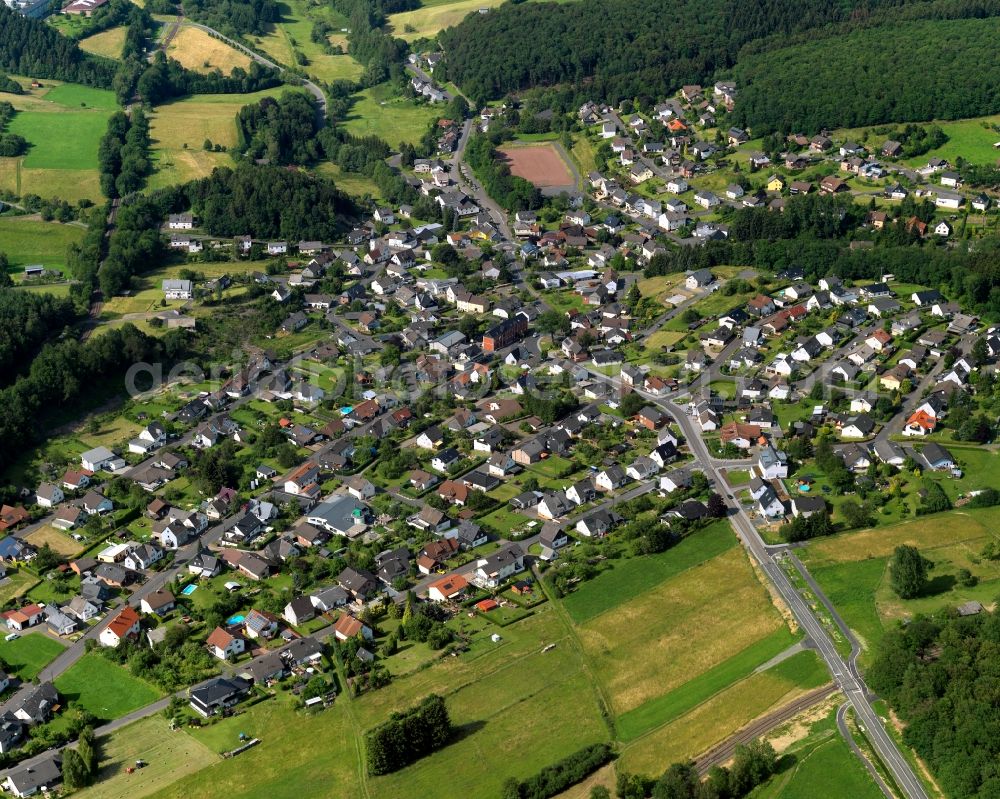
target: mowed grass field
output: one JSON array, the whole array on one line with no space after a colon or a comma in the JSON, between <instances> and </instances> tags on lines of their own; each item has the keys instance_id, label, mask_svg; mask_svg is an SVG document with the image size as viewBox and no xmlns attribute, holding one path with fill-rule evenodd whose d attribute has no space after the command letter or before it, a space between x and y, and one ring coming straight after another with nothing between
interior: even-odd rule
<instances>
[{"instance_id":1,"label":"mowed grass field","mask_svg":"<svg viewBox=\"0 0 1000 799\"><path fill-rule=\"evenodd\" d=\"M84 550L85 546L67 534L51 526L42 526L26 536L25 540L37 548L47 545L56 553L65 557L74 557L78 555Z\"/></svg>"},{"instance_id":2,"label":"mowed grass field","mask_svg":"<svg viewBox=\"0 0 1000 799\"><path fill-rule=\"evenodd\" d=\"M56 680L55 685L61 695L70 701L75 701L99 718L106 720L115 719L157 700L164 694L152 684L132 676L126 669L111 662L99 653L87 653Z\"/></svg>"},{"instance_id":3,"label":"mowed grass field","mask_svg":"<svg viewBox=\"0 0 1000 799\"><path fill-rule=\"evenodd\" d=\"M126 734L117 734L102 740L102 753L98 783L94 786L75 793L79 799L143 799L188 774L193 773L218 761L218 756L207 747L182 731L170 731L168 722L158 714L126 727ZM148 765L130 775L125 770L138 759L144 759Z\"/></svg>"},{"instance_id":4,"label":"mowed grass field","mask_svg":"<svg viewBox=\"0 0 1000 799\"><path fill-rule=\"evenodd\" d=\"M232 166L232 159L227 152L208 152L203 149L204 140L227 147L234 146L237 138L235 119L238 112L245 105L255 103L266 96L279 96L284 91L296 91L288 87L277 87L260 92L236 95L198 95L156 106L151 116L150 131L152 142L151 151L154 170L148 181L149 187L155 189L207 176L216 166Z\"/></svg>"},{"instance_id":5,"label":"mowed grass field","mask_svg":"<svg viewBox=\"0 0 1000 799\"><path fill-rule=\"evenodd\" d=\"M41 631L23 635L14 641L0 641L0 657L10 670L23 680L30 680L65 650L65 646Z\"/></svg>"},{"instance_id":6,"label":"mowed grass field","mask_svg":"<svg viewBox=\"0 0 1000 799\"><path fill-rule=\"evenodd\" d=\"M248 68L251 62L250 57L199 29L184 24L167 47L167 56L178 61L186 68L196 72L205 73L218 69L225 75L230 74L235 67Z\"/></svg>"},{"instance_id":7,"label":"mowed grass field","mask_svg":"<svg viewBox=\"0 0 1000 799\"><path fill-rule=\"evenodd\" d=\"M127 29L123 26L118 26L100 32L79 41L80 48L89 53L111 59L120 59Z\"/></svg>"},{"instance_id":8,"label":"mowed grass field","mask_svg":"<svg viewBox=\"0 0 1000 799\"><path fill-rule=\"evenodd\" d=\"M297 53L303 54L307 63L299 65L307 74L323 82L331 82L338 79L355 80L363 73L363 66L348 54L328 54L322 44L312 41L311 32L314 21L324 21L331 25L336 32L329 34L328 41L333 45L339 45L343 50L347 50L346 35L339 31L348 27L347 19L331 8L303 0L285 0L278 4L282 16L278 23L271 25L267 36L254 37L255 45L280 63L287 65L298 65Z\"/></svg>"},{"instance_id":9,"label":"mowed grass field","mask_svg":"<svg viewBox=\"0 0 1000 799\"><path fill-rule=\"evenodd\" d=\"M439 117L441 111L428 104L419 104L401 97L394 97L388 84L382 84L355 95L355 102L344 124L346 131L357 136L376 135L383 139L392 147L397 148L402 142L415 143L421 139L431 122Z\"/></svg>"},{"instance_id":10,"label":"mowed grass field","mask_svg":"<svg viewBox=\"0 0 1000 799\"><path fill-rule=\"evenodd\" d=\"M97 166L97 152L99 141L106 129L107 119L117 106L113 92L71 84L59 84L46 81L41 89L30 89L30 80L22 79L22 84L28 87L27 94L6 96L18 111L8 127L9 132L21 135L29 142L30 148L26 155L16 158L0 158L0 187L18 194L34 193L44 197L58 197L71 202L84 198L96 201L101 199Z\"/></svg>"},{"instance_id":11,"label":"mowed grass field","mask_svg":"<svg viewBox=\"0 0 1000 799\"><path fill-rule=\"evenodd\" d=\"M578 627L578 636L609 696L613 711L622 715L696 677L786 625L767 592L754 573L742 549L733 548L691 568Z\"/></svg>"},{"instance_id":12,"label":"mowed grass field","mask_svg":"<svg viewBox=\"0 0 1000 799\"><path fill-rule=\"evenodd\" d=\"M67 250L70 244L79 242L85 234L85 228L77 226L43 221L36 217L0 217L0 251L5 252L9 260L12 273L23 272L23 267L32 264L41 264L47 267L65 268Z\"/></svg>"},{"instance_id":13,"label":"mowed grass field","mask_svg":"<svg viewBox=\"0 0 1000 799\"><path fill-rule=\"evenodd\" d=\"M1000 563L981 558L979 554L986 543L996 539L996 509L983 509L939 514L872 530L846 534L812 543L798 554L866 649L877 643L886 628L897 620L974 600L989 606L1000 592ZM921 597L903 601L896 596L889 585L888 564L894 548L903 544L915 546L934 564L929 573L928 591ZM962 586L954 577L960 569L967 569L979 580L975 586Z\"/></svg>"}]
</instances>

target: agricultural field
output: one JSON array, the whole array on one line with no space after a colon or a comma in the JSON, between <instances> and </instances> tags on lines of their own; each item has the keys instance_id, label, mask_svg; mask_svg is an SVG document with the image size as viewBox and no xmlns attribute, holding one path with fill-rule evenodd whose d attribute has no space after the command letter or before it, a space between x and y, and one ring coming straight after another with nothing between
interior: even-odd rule
<instances>
[{"instance_id":1,"label":"agricultural field","mask_svg":"<svg viewBox=\"0 0 1000 799\"><path fill-rule=\"evenodd\" d=\"M103 740L101 766L98 784L75 794L82 799L142 799L172 784L185 775L193 773L218 761L218 756L207 747L187 734L170 731L168 722L158 714L130 725L124 730ZM126 768L140 758L146 760L149 765L131 774L126 773Z\"/></svg>"},{"instance_id":2,"label":"agricultural field","mask_svg":"<svg viewBox=\"0 0 1000 799\"><path fill-rule=\"evenodd\" d=\"M469 14L484 8L490 8L500 4L501 0L460 0L453 2L446 0L424 0L418 9L390 15L389 22L393 35L407 41L434 37L439 31L458 24Z\"/></svg>"},{"instance_id":3,"label":"agricultural field","mask_svg":"<svg viewBox=\"0 0 1000 799\"><path fill-rule=\"evenodd\" d=\"M613 612L595 617L579 626L578 635L600 681L605 685L614 713L621 714L633 710L695 677L784 626L784 622L741 549L732 548L617 606Z\"/></svg>"},{"instance_id":4,"label":"agricultural field","mask_svg":"<svg viewBox=\"0 0 1000 799\"><path fill-rule=\"evenodd\" d=\"M79 44L80 48L89 53L107 58L120 59L124 44L126 32L126 26L117 26L98 33L80 40Z\"/></svg>"},{"instance_id":5,"label":"agricultural field","mask_svg":"<svg viewBox=\"0 0 1000 799\"><path fill-rule=\"evenodd\" d=\"M148 181L149 187L155 189L207 176L216 166L231 166L233 161L227 152L209 152L202 149L206 140L227 147L235 145L237 137L235 118L242 106L257 102L265 96L278 96L285 91L295 91L281 86L255 93L236 95L199 95L166 103L155 108L150 119L151 154L154 170Z\"/></svg>"},{"instance_id":6,"label":"agricultural field","mask_svg":"<svg viewBox=\"0 0 1000 799\"><path fill-rule=\"evenodd\" d=\"M167 47L167 56L176 60L189 70L206 74L217 69L228 76L236 66L247 70L251 62L250 57L225 43L211 36L203 30L184 24Z\"/></svg>"},{"instance_id":7,"label":"agricultural field","mask_svg":"<svg viewBox=\"0 0 1000 799\"><path fill-rule=\"evenodd\" d=\"M829 673L813 652L802 652L767 670L757 672L721 691L683 715L645 735L623 748L618 768L638 773L660 774L665 765L697 756L725 737L773 708L786 704L802 694L829 681Z\"/></svg>"},{"instance_id":8,"label":"agricultural field","mask_svg":"<svg viewBox=\"0 0 1000 799\"><path fill-rule=\"evenodd\" d=\"M43 88L29 89L26 95L11 95L9 100L18 111L8 127L9 132L21 135L29 142L30 148L26 155L15 158L0 158L0 188L19 194L34 193L44 197L58 197L71 202L86 198L96 201L101 199L97 169L97 150L99 141L106 129L107 119L117 106L113 92L70 84L55 84L47 81Z\"/></svg>"},{"instance_id":9,"label":"agricultural field","mask_svg":"<svg viewBox=\"0 0 1000 799\"><path fill-rule=\"evenodd\" d=\"M64 645L40 631L23 635L14 641L0 641L0 658L9 668L15 674L23 680L32 680L43 669L65 650Z\"/></svg>"},{"instance_id":10,"label":"agricultural field","mask_svg":"<svg viewBox=\"0 0 1000 799\"><path fill-rule=\"evenodd\" d=\"M41 264L48 268L65 269L67 249L70 244L79 242L85 234L85 227L51 222L46 222L36 217L0 217L0 251L5 252L10 263L11 274L22 273L25 266L35 264Z\"/></svg>"},{"instance_id":11,"label":"agricultural field","mask_svg":"<svg viewBox=\"0 0 1000 799\"><path fill-rule=\"evenodd\" d=\"M356 80L363 73L363 66L346 53L347 47L346 35L342 32L348 25L346 18L332 9L306 0L285 0L278 5L281 11L281 20L272 26L267 35L253 39L256 46L278 62L287 65L297 65L309 75L323 82L331 82L337 80ZM327 53L323 44L312 41L312 26L315 21L326 22L336 30L328 38L330 46L340 46L345 52L341 54Z\"/></svg>"},{"instance_id":12,"label":"agricultural field","mask_svg":"<svg viewBox=\"0 0 1000 799\"><path fill-rule=\"evenodd\" d=\"M995 510L956 511L855 533L850 533L815 542L799 552L801 559L867 650L876 643L888 625L897 620L974 600L990 605L1000 591L1000 564L981 558L979 554L986 543L997 539L990 526ZM935 564L929 571L929 586L925 595L911 600L900 600L889 587L888 562L894 548L903 544L915 546ZM966 569L978 580L974 586L959 584L955 576L959 569Z\"/></svg>"},{"instance_id":13,"label":"agricultural field","mask_svg":"<svg viewBox=\"0 0 1000 799\"><path fill-rule=\"evenodd\" d=\"M112 720L155 701L163 695L161 691L146 681L134 677L124 668L113 663L99 653L88 653L55 680L55 684L61 696L70 701L75 701L99 718L106 720Z\"/></svg>"},{"instance_id":14,"label":"agricultural field","mask_svg":"<svg viewBox=\"0 0 1000 799\"><path fill-rule=\"evenodd\" d=\"M360 92L355 98L355 102L344 123L346 131L357 136L375 135L385 140L391 147L396 148L403 142L414 143L419 142L432 120L438 119L439 111L432 106L393 95L393 91L387 83Z\"/></svg>"}]
</instances>

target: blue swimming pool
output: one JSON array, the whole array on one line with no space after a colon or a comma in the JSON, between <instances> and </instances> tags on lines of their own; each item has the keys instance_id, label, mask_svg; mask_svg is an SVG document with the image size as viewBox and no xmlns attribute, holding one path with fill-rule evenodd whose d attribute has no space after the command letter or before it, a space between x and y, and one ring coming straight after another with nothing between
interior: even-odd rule
<instances>
[{"instance_id":1,"label":"blue swimming pool","mask_svg":"<svg viewBox=\"0 0 1000 799\"><path fill-rule=\"evenodd\" d=\"M194 593L197 589L197 584L188 584L180 593L185 596L189 596Z\"/></svg>"},{"instance_id":2,"label":"blue swimming pool","mask_svg":"<svg viewBox=\"0 0 1000 799\"><path fill-rule=\"evenodd\" d=\"M227 625L233 625L241 623L245 618L245 614L234 614L227 619L226 622Z\"/></svg>"},{"instance_id":3,"label":"blue swimming pool","mask_svg":"<svg viewBox=\"0 0 1000 799\"><path fill-rule=\"evenodd\" d=\"M352 406L344 406L340 408L340 410L341 414L346 416L352 412L353 408Z\"/></svg>"},{"instance_id":4,"label":"blue swimming pool","mask_svg":"<svg viewBox=\"0 0 1000 799\"><path fill-rule=\"evenodd\" d=\"M800 484L798 487L799 492L806 493L810 492L811 488L810 484Z\"/></svg>"}]
</instances>

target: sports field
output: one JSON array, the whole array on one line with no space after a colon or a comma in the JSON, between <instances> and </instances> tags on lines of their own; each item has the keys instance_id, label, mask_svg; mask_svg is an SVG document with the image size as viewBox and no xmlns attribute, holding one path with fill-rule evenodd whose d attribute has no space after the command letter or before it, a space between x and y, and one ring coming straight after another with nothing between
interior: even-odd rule
<instances>
[{"instance_id":1,"label":"sports field","mask_svg":"<svg viewBox=\"0 0 1000 799\"><path fill-rule=\"evenodd\" d=\"M540 143L538 144L518 145L508 144L497 149L505 158L513 175L524 178L539 188L560 188L573 189L575 185L572 172L553 143Z\"/></svg>"},{"instance_id":2,"label":"sports field","mask_svg":"<svg viewBox=\"0 0 1000 799\"><path fill-rule=\"evenodd\" d=\"M29 89L26 95L9 95L9 100L18 111L8 127L9 132L21 135L29 142L30 148L26 155L16 158L0 158L0 187L18 194L34 193L44 197L58 197L71 202L84 198L97 201L101 199L97 166L97 152L99 141L106 129L107 119L117 106L113 92L83 86L46 82L42 89Z\"/></svg>"},{"instance_id":3,"label":"sports field","mask_svg":"<svg viewBox=\"0 0 1000 799\"><path fill-rule=\"evenodd\" d=\"M79 226L43 221L36 217L0 217L0 251L5 252L9 260L12 274L23 272L23 267L32 264L41 264L47 267L61 269L65 266L67 249L69 245L80 241L86 233L85 228Z\"/></svg>"},{"instance_id":4,"label":"sports field","mask_svg":"<svg viewBox=\"0 0 1000 799\"><path fill-rule=\"evenodd\" d=\"M199 29L184 24L167 47L167 55L181 63L184 67L196 72L205 73L218 69L224 74L229 75L234 67L249 68L251 61L250 57Z\"/></svg>"}]
</instances>

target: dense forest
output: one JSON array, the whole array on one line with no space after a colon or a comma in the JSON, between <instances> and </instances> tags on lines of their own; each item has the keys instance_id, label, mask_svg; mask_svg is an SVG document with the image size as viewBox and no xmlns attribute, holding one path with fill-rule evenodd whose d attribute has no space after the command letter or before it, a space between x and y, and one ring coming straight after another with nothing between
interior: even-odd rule
<instances>
[{"instance_id":1,"label":"dense forest","mask_svg":"<svg viewBox=\"0 0 1000 799\"><path fill-rule=\"evenodd\" d=\"M40 78L70 81L92 86L109 87L117 67L114 62L89 56L79 49L76 43L63 36L53 28L39 21L27 18L8 9L6 5L0 3L0 69L16 74Z\"/></svg>"},{"instance_id":2,"label":"dense forest","mask_svg":"<svg viewBox=\"0 0 1000 799\"><path fill-rule=\"evenodd\" d=\"M734 114L736 124L748 126L755 136L776 131L816 131L826 127L854 127L889 122L966 118L1000 112L1000 64L995 57L995 45L1000 33L1000 16L984 19L922 21L856 30L844 36L815 39L794 46L741 56L733 73L740 90ZM902 65L918 67L916 73Z\"/></svg>"},{"instance_id":3,"label":"dense forest","mask_svg":"<svg viewBox=\"0 0 1000 799\"><path fill-rule=\"evenodd\" d=\"M926 760L945 793L956 799L995 797L1000 794L1000 770L996 767L1000 753L1000 680L998 674L1000 643L1000 616L984 613L974 617L919 618L907 625L888 632L877 647L875 660L867 675L870 686L886 698L906 723L904 738Z\"/></svg>"},{"instance_id":4,"label":"dense forest","mask_svg":"<svg viewBox=\"0 0 1000 799\"><path fill-rule=\"evenodd\" d=\"M166 353L184 340L172 331L161 340L145 335L130 323L82 343L72 339L44 346L31 362L30 371L8 387L0 390L0 471L11 464L27 447L45 437L47 424L53 409L63 412L82 402L96 400L95 386L107 385L109 380L120 378L133 363L163 361Z\"/></svg>"},{"instance_id":5,"label":"dense forest","mask_svg":"<svg viewBox=\"0 0 1000 799\"><path fill-rule=\"evenodd\" d=\"M246 34L266 35L269 24L279 21L281 17L279 5L273 0L184 0L184 13L193 19L228 35L235 36Z\"/></svg>"},{"instance_id":6,"label":"dense forest","mask_svg":"<svg viewBox=\"0 0 1000 799\"><path fill-rule=\"evenodd\" d=\"M582 0L568 4L504 4L486 14L472 14L456 27L438 34L448 58L448 73L470 97L478 101L535 86L570 82L577 85L581 98L616 102L628 98L661 98L687 83L703 83L719 69L730 68L741 45L771 35L785 36L849 18L861 11L899 2L875 0L864 2L839 2L824 0L804 4L788 0L680 0L666 14L660 0Z\"/></svg>"},{"instance_id":7,"label":"dense forest","mask_svg":"<svg viewBox=\"0 0 1000 799\"><path fill-rule=\"evenodd\" d=\"M237 116L238 143L241 150L246 156L255 160L265 160L269 164L285 165L292 164L305 165L313 163L320 158L322 149L316 139L317 127L316 109L311 98L302 93L287 92L277 99L267 97L252 105L244 106Z\"/></svg>"},{"instance_id":8,"label":"dense forest","mask_svg":"<svg viewBox=\"0 0 1000 799\"><path fill-rule=\"evenodd\" d=\"M42 343L74 321L75 313L72 301L45 293L36 294L0 288L0 386L12 381L17 374L26 369L27 364ZM5 260L0 253L0 261Z\"/></svg>"},{"instance_id":9,"label":"dense forest","mask_svg":"<svg viewBox=\"0 0 1000 799\"><path fill-rule=\"evenodd\" d=\"M20 95L25 92L19 83L0 71L0 92L11 93L9 94Z\"/></svg>"},{"instance_id":10,"label":"dense forest","mask_svg":"<svg viewBox=\"0 0 1000 799\"><path fill-rule=\"evenodd\" d=\"M234 169L218 168L209 177L187 184L182 190L191 206L202 220L204 229L212 235L227 236L243 235L251 231L258 237L296 241L302 239L332 241L344 228L344 217L354 212L353 202L330 182L304 172L292 171L276 166L260 166L244 163Z\"/></svg>"}]
</instances>

